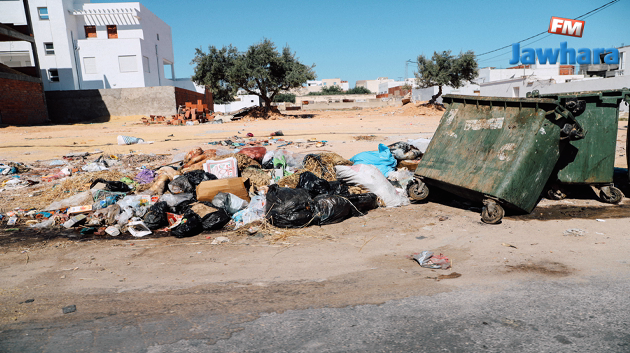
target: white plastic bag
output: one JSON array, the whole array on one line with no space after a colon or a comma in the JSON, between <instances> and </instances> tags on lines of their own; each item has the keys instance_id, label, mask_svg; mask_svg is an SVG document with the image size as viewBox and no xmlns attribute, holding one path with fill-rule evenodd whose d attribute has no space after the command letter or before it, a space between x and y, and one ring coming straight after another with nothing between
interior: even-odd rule
<instances>
[{"instance_id":1,"label":"white plastic bag","mask_svg":"<svg viewBox=\"0 0 630 353\"><path fill-rule=\"evenodd\" d=\"M185 201L189 200L193 198L193 194L191 193L181 193L176 195L172 194L164 194L159 198L159 202L163 201L167 203L169 207L174 207Z\"/></svg>"},{"instance_id":2,"label":"white plastic bag","mask_svg":"<svg viewBox=\"0 0 630 353\"><path fill-rule=\"evenodd\" d=\"M53 217L50 217L50 218L41 222L31 225L31 228L38 228L38 229L50 227L54 225L55 223L55 221Z\"/></svg>"},{"instance_id":3,"label":"white plastic bag","mask_svg":"<svg viewBox=\"0 0 630 353\"><path fill-rule=\"evenodd\" d=\"M391 184L374 165L357 164L352 166L335 166L337 179L352 185L360 185L364 187L381 198L387 207L395 207L407 205L410 203L408 198L401 192L397 191L395 187Z\"/></svg>"},{"instance_id":4,"label":"white plastic bag","mask_svg":"<svg viewBox=\"0 0 630 353\"><path fill-rule=\"evenodd\" d=\"M250 223L263 219L265 215L266 197L257 195L251 198L251 202L249 204L246 209L236 212L232 217L236 224L234 230L239 228Z\"/></svg>"},{"instance_id":5,"label":"white plastic bag","mask_svg":"<svg viewBox=\"0 0 630 353\"><path fill-rule=\"evenodd\" d=\"M234 214L241 210L245 209L248 205L248 202L231 193L220 192L212 199L212 205L217 208L221 208L225 210L230 215Z\"/></svg>"},{"instance_id":6,"label":"white plastic bag","mask_svg":"<svg viewBox=\"0 0 630 353\"><path fill-rule=\"evenodd\" d=\"M287 166L293 168L297 168L299 169L303 167L303 161L306 155L302 154L296 153L289 151L280 149L273 151L267 151L263 159L262 163L263 165L268 161L274 158L280 158L284 156Z\"/></svg>"},{"instance_id":7,"label":"white plastic bag","mask_svg":"<svg viewBox=\"0 0 630 353\"><path fill-rule=\"evenodd\" d=\"M403 189L401 190L406 190L408 183L412 180L414 176L414 172L410 171L406 169L402 169L390 172L387 179L391 181L394 186Z\"/></svg>"}]
</instances>

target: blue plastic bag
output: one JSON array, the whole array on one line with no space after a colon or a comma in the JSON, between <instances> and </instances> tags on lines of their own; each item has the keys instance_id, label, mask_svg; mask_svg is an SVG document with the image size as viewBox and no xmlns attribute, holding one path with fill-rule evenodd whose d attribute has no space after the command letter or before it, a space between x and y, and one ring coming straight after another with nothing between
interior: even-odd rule
<instances>
[{"instance_id":1,"label":"blue plastic bag","mask_svg":"<svg viewBox=\"0 0 630 353\"><path fill-rule=\"evenodd\" d=\"M379 144L379 151L370 151L362 152L356 155L349 160L356 164L364 164L373 165L377 167L386 178L391 171L395 170L397 164L397 160L393 156L390 150L387 146L383 144Z\"/></svg>"}]
</instances>

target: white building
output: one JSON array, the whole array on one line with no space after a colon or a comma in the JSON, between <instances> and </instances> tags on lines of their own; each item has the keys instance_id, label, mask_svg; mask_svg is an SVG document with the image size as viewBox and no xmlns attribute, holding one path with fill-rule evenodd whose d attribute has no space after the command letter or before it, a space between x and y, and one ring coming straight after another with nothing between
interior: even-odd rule
<instances>
[{"instance_id":1,"label":"white building","mask_svg":"<svg viewBox=\"0 0 630 353\"><path fill-rule=\"evenodd\" d=\"M337 86L345 91L349 89L349 85L348 81L344 81L339 78L332 78L334 79L310 80L306 81L306 86L291 90L291 91L297 95L305 95L311 92L321 92L324 87L328 87Z\"/></svg>"},{"instance_id":2,"label":"white building","mask_svg":"<svg viewBox=\"0 0 630 353\"><path fill-rule=\"evenodd\" d=\"M362 80L356 81L356 83L355 87L362 87L366 88L371 91L370 92L374 93L378 93L380 84L388 82L392 82L396 81L393 79L389 79L386 77L380 77L375 80Z\"/></svg>"},{"instance_id":3,"label":"white building","mask_svg":"<svg viewBox=\"0 0 630 353\"><path fill-rule=\"evenodd\" d=\"M174 60L171 31L170 27L141 4L136 2L122 3L89 3L89 0L28 0L36 45L45 90L65 90L162 86L177 86L182 82L174 82ZM10 66L23 66L32 62L32 54L27 44L12 42L0 44L0 62ZM20 24L27 24L19 1L5 1L0 1L0 22Z\"/></svg>"}]
</instances>

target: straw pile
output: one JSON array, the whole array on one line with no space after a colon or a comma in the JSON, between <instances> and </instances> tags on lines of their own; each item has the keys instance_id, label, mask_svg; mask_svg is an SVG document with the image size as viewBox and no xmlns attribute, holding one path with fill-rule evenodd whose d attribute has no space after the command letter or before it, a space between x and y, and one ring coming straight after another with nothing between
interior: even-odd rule
<instances>
[{"instance_id":1,"label":"straw pile","mask_svg":"<svg viewBox=\"0 0 630 353\"><path fill-rule=\"evenodd\" d=\"M357 141L362 141L360 140L368 141L372 141L376 139L378 137L375 135L359 135L357 136L353 136L353 138Z\"/></svg>"},{"instance_id":2,"label":"straw pile","mask_svg":"<svg viewBox=\"0 0 630 353\"><path fill-rule=\"evenodd\" d=\"M352 162L345 159L336 153L327 152L316 155L307 155L304 159L304 169L311 172L317 176L328 181L332 181L336 180L335 166L340 165L353 165Z\"/></svg>"},{"instance_id":3,"label":"straw pile","mask_svg":"<svg viewBox=\"0 0 630 353\"><path fill-rule=\"evenodd\" d=\"M103 171L82 173L65 178L58 184L44 192L37 200L41 203L47 205L55 201L58 201L66 198L72 196L77 193L89 190L91 183L95 180L99 178L110 181L117 181L126 176L128 176L118 171L107 170Z\"/></svg>"},{"instance_id":4,"label":"straw pile","mask_svg":"<svg viewBox=\"0 0 630 353\"><path fill-rule=\"evenodd\" d=\"M253 167L247 167L240 173L243 178L249 179L251 185L257 187L261 187L268 186L271 180L271 176L265 171L261 169Z\"/></svg>"},{"instance_id":5,"label":"straw pile","mask_svg":"<svg viewBox=\"0 0 630 353\"><path fill-rule=\"evenodd\" d=\"M285 187L296 188L299 181L300 174L306 171L310 171L318 177L330 181L328 182L337 180L336 175L335 166L340 165L353 165L353 162L347 160L335 153L329 152L318 154L310 154L305 157L303 162L304 168L295 172L294 174L284 177L277 182L278 186Z\"/></svg>"},{"instance_id":6,"label":"straw pile","mask_svg":"<svg viewBox=\"0 0 630 353\"><path fill-rule=\"evenodd\" d=\"M277 183L280 187L296 188L298 184L299 180L300 174L306 171L307 170L298 170L293 174L284 177L280 179Z\"/></svg>"}]
</instances>

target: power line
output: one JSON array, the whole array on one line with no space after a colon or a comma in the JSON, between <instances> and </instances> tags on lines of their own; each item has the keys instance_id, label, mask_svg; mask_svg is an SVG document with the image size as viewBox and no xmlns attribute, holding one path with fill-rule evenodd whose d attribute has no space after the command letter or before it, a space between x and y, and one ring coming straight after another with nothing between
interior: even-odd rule
<instances>
[{"instance_id":1,"label":"power line","mask_svg":"<svg viewBox=\"0 0 630 353\"><path fill-rule=\"evenodd\" d=\"M620 1L621 0L613 0L599 7L579 16L574 19L579 19L590 14L593 14L602 10L605 8L610 6ZM486 52L477 55L477 57L495 52L504 49L508 48L512 46L512 44L508 45L500 48ZM549 32L545 31L544 31L542 32L524 39L517 42L515 43L521 43L528 40L535 38Z\"/></svg>"}]
</instances>

